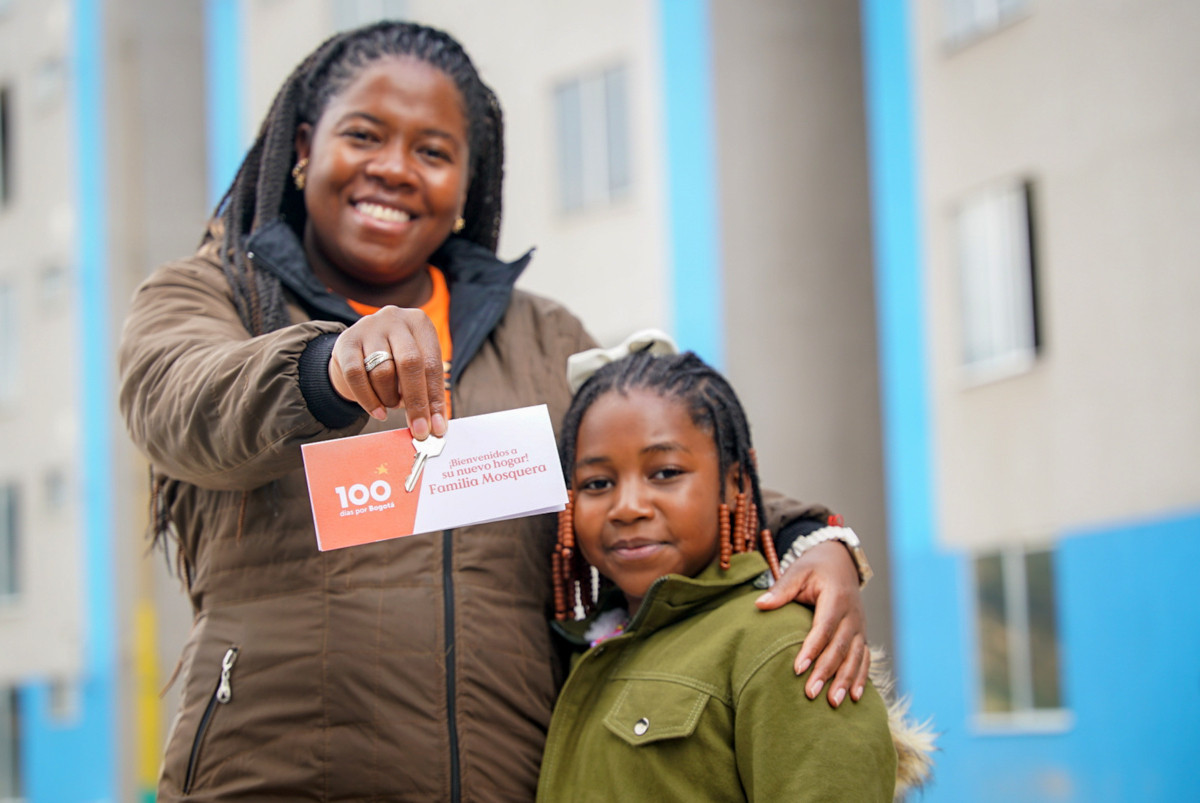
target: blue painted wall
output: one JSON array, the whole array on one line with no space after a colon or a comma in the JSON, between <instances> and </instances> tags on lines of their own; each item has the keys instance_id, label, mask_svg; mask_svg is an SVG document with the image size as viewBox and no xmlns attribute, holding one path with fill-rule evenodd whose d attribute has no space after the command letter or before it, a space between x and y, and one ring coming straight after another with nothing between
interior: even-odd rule
<instances>
[{"instance_id":1,"label":"blue painted wall","mask_svg":"<svg viewBox=\"0 0 1200 803\"><path fill-rule=\"evenodd\" d=\"M240 0L206 0L204 8L205 22L205 56L207 143L207 180L210 205L215 206L229 187L245 155L248 145L245 141L243 71L242 67L243 35Z\"/></svg>"},{"instance_id":2,"label":"blue painted wall","mask_svg":"<svg viewBox=\"0 0 1200 803\"><path fill-rule=\"evenodd\" d=\"M999 803L1158 801L1165 803L1200 800L1200 775L1191 766L1200 750L1200 586L1193 576L1200 561L1200 514L1189 514L1153 521L1116 523L1084 532L1061 533L1055 557L1063 694L1073 722L1058 733L982 733L973 726L976 674L969 556L940 550L935 525L937 476L930 449L932 429L927 373L919 178L907 2L861 0L870 153L882 398L898 676L917 718L932 716L940 736L934 783L918 798L923 801Z\"/></svg>"},{"instance_id":3,"label":"blue painted wall","mask_svg":"<svg viewBox=\"0 0 1200 803\"><path fill-rule=\"evenodd\" d=\"M76 801L116 801L119 795L116 705L117 643L113 578L112 435L114 359L110 333L106 196L106 133L104 111L104 33L102 0L73 0L72 56L75 168L79 226L76 256L81 387L89 389L87 404L81 405L82 542L85 592L83 671L78 683L76 707L62 720L52 716L49 684L32 683L21 690L22 766L26 799L32 803L72 803Z\"/></svg>"},{"instance_id":4,"label":"blue painted wall","mask_svg":"<svg viewBox=\"0 0 1200 803\"><path fill-rule=\"evenodd\" d=\"M720 232L715 144L709 11L707 0L659 0L659 14L663 60L663 90L665 109L668 213L673 333L681 348L690 349L717 368L723 367L724 347Z\"/></svg>"}]
</instances>

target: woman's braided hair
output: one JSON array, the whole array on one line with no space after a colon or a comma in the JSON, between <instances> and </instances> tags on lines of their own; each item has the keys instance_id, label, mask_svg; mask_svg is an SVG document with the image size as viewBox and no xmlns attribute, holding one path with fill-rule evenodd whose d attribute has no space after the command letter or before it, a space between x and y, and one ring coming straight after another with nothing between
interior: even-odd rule
<instances>
[{"instance_id":1,"label":"woman's braided hair","mask_svg":"<svg viewBox=\"0 0 1200 803\"><path fill-rule=\"evenodd\" d=\"M725 506L725 478L735 465L743 479L743 487L749 484L749 522L758 521L757 511L764 510L748 421L738 397L726 379L692 352L676 355L660 356L642 350L600 368L580 388L569 407L562 424L560 453L566 484L570 488L575 461L579 426L588 409L601 397L610 392L625 394L633 390L646 390L668 399L676 399L686 406L695 425L712 435L718 456L719 500ZM563 589L569 608L579 604L587 614L595 604L599 590L589 579L592 571L574 546L572 514L568 513L560 529L560 554L564 535L570 542L571 557L555 567L556 585ZM758 539L770 563L775 563L773 545L769 537L747 539L750 549ZM757 536L758 526L746 525Z\"/></svg>"},{"instance_id":2,"label":"woman's braided hair","mask_svg":"<svg viewBox=\"0 0 1200 803\"><path fill-rule=\"evenodd\" d=\"M499 237L504 156L502 111L496 96L482 80L462 46L446 32L411 22L385 21L335 35L322 44L293 71L278 92L254 142L228 190L213 213L224 222L222 266L234 293L240 318L250 333L261 334L288 324L280 283L272 274L255 270L246 255L246 242L257 228L282 217L301 235L307 218L302 193L294 187L291 171L296 162L295 139L299 124L315 125L331 99L343 91L367 66L384 57L410 56L442 71L454 82L461 96L468 124L469 188L463 214L465 226L459 235L495 252Z\"/></svg>"}]
</instances>

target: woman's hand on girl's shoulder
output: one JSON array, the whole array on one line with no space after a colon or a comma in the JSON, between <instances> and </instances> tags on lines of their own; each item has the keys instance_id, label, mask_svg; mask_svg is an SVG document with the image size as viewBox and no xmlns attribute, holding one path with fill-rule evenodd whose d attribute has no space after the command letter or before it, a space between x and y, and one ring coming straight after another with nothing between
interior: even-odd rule
<instances>
[{"instance_id":1,"label":"woman's hand on girl's shoulder","mask_svg":"<svg viewBox=\"0 0 1200 803\"><path fill-rule=\"evenodd\" d=\"M858 701L864 692L870 665L870 656L866 640L865 617L857 568L844 546L838 542L828 542L811 547L792 563L772 588L757 599L756 605L763 610L776 609L792 601L814 607L813 625L794 663L795 673L800 676L812 666L811 674L805 685L806 696L814 700L825 688L830 706L838 707L849 693L851 700Z\"/></svg>"}]
</instances>

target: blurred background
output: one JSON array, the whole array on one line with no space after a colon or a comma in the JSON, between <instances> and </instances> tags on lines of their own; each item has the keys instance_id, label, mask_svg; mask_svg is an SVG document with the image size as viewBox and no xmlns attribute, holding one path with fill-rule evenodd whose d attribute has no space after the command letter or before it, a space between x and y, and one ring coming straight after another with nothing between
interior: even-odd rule
<instances>
[{"instance_id":1,"label":"blurred background","mask_svg":"<svg viewBox=\"0 0 1200 803\"><path fill-rule=\"evenodd\" d=\"M1200 745L1200 230L1200 7L1195 0L504 0L0 0L0 801L152 801L159 759L177 699L167 687L192 618L168 559L146 549L147 465L129 444L115 408L115 348L131 290L159 263L191 253L281 80L330 33L388 15L446 27L462 41L505 106L508 151L502 257L538 248L521 286L566 302L606 344L642 326L659 326L725 369L748 405L768 485L833 506L861 534L878 574L866 591L872 641L888 646L913 713L941 732L934 783L917 798L932 801L1179 801L1200 799L1200 777L1190 765Z\"/></svg>"}]
</instances>

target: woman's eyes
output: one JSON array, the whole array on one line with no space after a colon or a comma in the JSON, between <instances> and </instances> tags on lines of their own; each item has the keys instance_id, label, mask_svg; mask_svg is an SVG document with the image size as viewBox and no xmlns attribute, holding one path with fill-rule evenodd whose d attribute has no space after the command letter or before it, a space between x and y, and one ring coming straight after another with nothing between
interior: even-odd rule
<instances>
[{"instance_id":1,"label":"woman's eyes","mask_svg":"<svg viewBox=\"0 0 1200 803\"><path fill-rule=\"evenodd\" d=\"M445 162L451 161L451 155L449 151L445 149L433 146L420 147L420 152L427 157L436 161Z\"/></svg>"},{"instance_id":2,"label":"woman's eyes","mask_svg":"<svg viewBox=\"0 0 1200 803\"><path fill-rule=\"evenodd\" d=\"M360 142L372 142L378 139L373 133L364 129L350 129L343 132L343 137Z\"/></svg>"},{"instance_id":3,"label":"woman's eyes","mask_svg":"<svg viewBox=\"0 0 1200 803\"><path fill-rule=\"evenodd\" d=\"M383 137L372 131L365 129L349 129L342 132L342 136L357 144L377 144L383 141ZM451 152L447 149L438 146L424 145L416 149L421 156L431 161L440 162L449 162L453 160Z\"/></svg>"}]
</instances>

